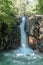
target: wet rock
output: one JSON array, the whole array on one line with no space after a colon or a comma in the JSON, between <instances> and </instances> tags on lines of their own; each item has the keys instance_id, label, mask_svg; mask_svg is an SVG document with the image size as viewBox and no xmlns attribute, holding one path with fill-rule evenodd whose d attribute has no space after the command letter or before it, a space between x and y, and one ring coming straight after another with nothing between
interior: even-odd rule
<instances>
[{"instance_id":1,"label":"wet rock","mask_svg":"<svg viewBox=\"0 0 43 65\"><path fill-rule=\"evenodd\" d=\"M11 30L13 31L9 32L8 33L8 28L7 24L3 23L2 23L1 27L2 25L0 32L0 51L5 51L11 49L15 49L19 48L20 44L21 37L20 33L20 29L18 25L18 24L14 26L13 26ZM19 23L20 25L20 22Z\"/></svg>"},{"instance_id":2,"label":"wet rock","mask_svg":"<svg viewBox=\"0 0 43 65\"><path fill-rule=\"evenodd\" d=\"M36 50L40 52L43 52L43 16L30 15L30 16L26 18L25 29L26 34L27 33L28 44L30 47L31 48L34 50ZM39 23L40 20L40 26L41 24L40 30L40 32L41 30L40 35L38 43L36 39L36 43L34 39L33 36L30 35L30 31L33 24L34 26L34 24L37 19ZM29 36L31 36L32 37L32 41L30 38L31 41L29 43ZM41 16L41 21L40 19ZM39 19L38 20L38 18L39 18ZM31 42L33 43L30 43Z\"/></svg>"}]
</instances>

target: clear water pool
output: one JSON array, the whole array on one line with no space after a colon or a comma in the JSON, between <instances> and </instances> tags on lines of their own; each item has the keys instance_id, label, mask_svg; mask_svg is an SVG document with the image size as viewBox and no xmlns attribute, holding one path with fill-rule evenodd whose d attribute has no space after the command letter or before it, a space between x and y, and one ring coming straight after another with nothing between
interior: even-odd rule
<instances>
[{"instance_id":1,"label":"clear water pool","mask_svg":"<svg viewBox=\"0 0 43 65\"><path fill-rule=\"evenodd\" d=\"M14 51L12 51L8 52L0 53L0 65L43 65L43 54L39 54L31 55L27 55L23 54L25 55L21 54L14 54Z\"/></svg>"}]
</instances>

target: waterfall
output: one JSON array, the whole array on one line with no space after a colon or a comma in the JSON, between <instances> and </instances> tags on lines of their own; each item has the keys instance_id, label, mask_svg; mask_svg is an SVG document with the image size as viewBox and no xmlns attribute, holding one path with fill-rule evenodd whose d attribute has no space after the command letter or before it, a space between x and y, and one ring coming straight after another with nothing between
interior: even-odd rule
<instances>
[{"instance_id":1,"label":"waterfall","mask_svg":"<svg viewBox=\"0 0 43 65\"><path fill-rule=\"evenodd\" d=\"M22 23L20 24L21 36L21 44L20 48L14 51L16 54L27 54L34 55L34 54L33 50L28 47L27 43L27 39L26 34L24 30L25 23L26 21L25 22L25 17L23 15L22 19Z\"/></svg>"},{"instance_id":2,"label":"waterfall","mask_svg":"<svg viewBox=\"0 0 43 65\"><path fill-rule=\"evenodd\" d=\"M21 47L26 47L27 45L27 41L26 34L24 30L25 22L25 17L22 18L22 23L20 24L21 34Z\"/></svg>"}]
</instances>

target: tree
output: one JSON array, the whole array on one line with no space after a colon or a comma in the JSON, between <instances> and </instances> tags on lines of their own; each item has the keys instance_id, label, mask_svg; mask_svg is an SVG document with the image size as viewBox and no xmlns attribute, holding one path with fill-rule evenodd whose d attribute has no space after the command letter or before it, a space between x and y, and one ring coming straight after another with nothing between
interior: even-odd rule
<instances>
[{"instance_id":1,"label":"tree","mask_svg":"<svg viewBox=\"0 0 43 65\"><path fill-rule=\"evenodd\" d=\"M16 15L16 11L14 10L17 8L13 7L15 2L17 1L15 0L11 1L13 0L0 0L0 29L1 27L1 23L3 22L7 24L10 30L11 26L11 25L13 22L15 26L16 23L14 19L14 15ZM13 4L13 2L14 2L14 3Z\"/></svg>"},{"instance_id":2,"label":"tree","mask_svg":"<svg viewBox=\"0 0 43 65\"><path fill-rule=\"evenodd\" d=\"M43 14L43 0L38 0L38 3L36 7L36 10L38 14Z\"/></svg>"}]
</instances>

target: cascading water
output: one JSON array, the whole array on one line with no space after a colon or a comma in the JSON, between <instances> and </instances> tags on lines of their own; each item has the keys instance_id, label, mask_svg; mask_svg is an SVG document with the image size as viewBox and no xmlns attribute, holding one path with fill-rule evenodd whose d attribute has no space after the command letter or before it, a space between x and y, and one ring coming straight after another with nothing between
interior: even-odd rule
<instances>
[{"instance_id":1,"label":"cascading water","mask_svg":"<svg viewBox=\"0 0 43 65\"><path fill-rule=\"evenodd\" d=\"M22 18L22 23L20 24L21 34L21 47L23 47L23 48L27 46L27 41L26 34L24 30L25 22L25 17Z\"/></svg>"},{"instance_id":2,"label":"cascading water","mask_svg":"<svg viewBox=\"0 0 43 65\"><path fill-rule=\"evenodd\" d=\"M21 34L21 44L20 48L14 51L16 54L27 54L34 55L34 54L33 50L28 47L27 42L26 34L24 30L25 22L25 17L23 15L22 19L22 23L20 24Z\"/></svg>"}]
</instances>

